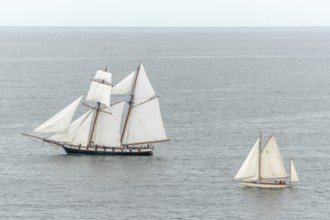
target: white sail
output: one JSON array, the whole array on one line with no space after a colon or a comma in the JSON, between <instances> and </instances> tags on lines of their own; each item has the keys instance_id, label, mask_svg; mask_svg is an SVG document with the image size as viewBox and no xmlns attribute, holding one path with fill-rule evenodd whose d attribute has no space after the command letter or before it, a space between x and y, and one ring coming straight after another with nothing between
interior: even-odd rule
<instances>
[{"instance_id":1,"label":"white sail","mask_svg":"<svg viewBox=\"0 0 330 220\"><path fill-rule=\"evenodd\" d=\"M88 101L92 101L99 102L104 105L108 107L110 107L111 85L100 83L98 82L92 81L91 84L86 100Z\"/></svg>"},{"instance_id":2,"label":"white sail","mask_svg":"<svg viewBox=\"0 0 330 220\"><path fill-rule=\"evenodd\" d=\"M123 145L130 144L134 144L164 141L168 140L165 131L160 111L158 98L156 98L136 106L131 109L131 112L129 117L127 123L122 142Z\"/></svg>"},{"instance_id":3,"label":"white sail","mask_svg":"<svg viewBox=\"0 0 330 220\"><path fill-rule=\"evenodd\" d=\"M73 122L70 125L69 129L67 133L59 133L52 136L48 139L55 141L64 142L71 142L72 140L72 139L79 129L80 127L87 117L91 112L91 110L88 111Z\"/></svg>"},{"instance_id":4,"label":"white sail","mask_svg":"<svg viewBox=\"0 0 330 220\"><path fill-rule=\"evenodd\" d=\"M284 178L288 177L286 171L277 145L275 139L274 135L273 134L265 146L262 150L261 155L261 160L260 165L261 163L260 172L260 178Z\"/></svg>"},{"instance_id":5,"label":"white sail","mask_svg":"<svg viewBox=\"0 0 330 220\"><path fill-rule=\"evenodd\" d=\"M78 105L82 98L82 96L81 96L65 108L59 112L51 118L33 130L36 132L67 132L68 130L74 114L76 110Z\"/></svg>"},{"instance_id":6,"label":"white sail","mask_svg":"<svg viewBox=\"0 0 330 220\"><path fill-rule=\"evenodd\" d=\"M133 72L130 74L118 83L112 88L112 93L113 95L130 94L131 92L133 80L134 80L135 72Z\"/></svg>"},{"instance_id":7,"label":"white sail","mask_svg":"<svg viewBox=\"0 0 330 220\"><path fill-rule=\"evenodd\" d=\"M95 79L103 80L110 84L111 83L112 73L100 70L98 70L94 78Z\"/></svg>"},{"instance_id":8,"label":"white sail","mask_svg":"<svg viewBox=\"0 0 330 220\"><path fill-rule=\"evenodd\" d=\"M102 111L99 111L98 117L96 121L95 127L93 135L93 143L97 145L104 146L108 146L117 147L121 146L120 137L121 139L121 121L125 103L124 101L115 104L110 107L111 108L102 109Z\"/></svg>"},{"instance_id":9,"label":"white sail","mask_svg":"<svg viewBox=\"0 0 330 220\"><path fill-rule=\"evenodd\" d=\"M134 104L136 105L145 101L149 99L154 96L155 96L155 92L147 76L144 68L142 63L141 62L135 88L134 93Z\"/></svg>"},{"instance_id":10,"label":"white sail","mask_svg":"<svg viewBox=\"0 0 330 220\"><path fill-rule=\"evenodd\" d=\"M258 174L259 156L259 152L260 138L258 138L253 147L246 158L238 172L234 178L235 179L242 179L257 180L258 178Z\"/></svg>"},{"instance_id":11,"label":"white sail","mask_svg":"<svg viewBox=\"0 0 330 220\"><path fill-rule=\"evenodd\" d=\"M74 135L72 139L71 144L76 145L86 146L88 145L89 135L90 130L93 117L94 113L93 115L94 112L91 112L89 115L79 128L75 135Z\"/></svg>"},{"instance_id":12,"label":"white sail","mask_svg":"<svg viewBox=\"0 0 330 220\"><path fill-rule=\"evenodd\" d=\"M290 164L291 162L291 169L290 171L291 173L290 172L291 182L298 182L299 180L295 167L292 158Z\"/></svg>"}]
</instances>

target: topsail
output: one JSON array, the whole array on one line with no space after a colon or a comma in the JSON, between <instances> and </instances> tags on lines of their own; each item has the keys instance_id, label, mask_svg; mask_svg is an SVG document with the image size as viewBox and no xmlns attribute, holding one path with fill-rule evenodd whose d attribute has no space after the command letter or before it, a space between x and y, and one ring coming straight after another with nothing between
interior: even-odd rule
<instances>
[{"instance_id":1,"label":"topsail","mask_svg":"<svg viewBox=\"0 0 330 220\"><path fill-rule=\"evenodd\" d=\"M91 84L86 100L89 101L93 101L98 102L108 107L110 107L110 103L111 91L112 87L110 83L111 83L112 74L108 72L101 71L97 71L96 75L91 83Z\"/></svg>"},{"instance_id":2,"label":"topsail","mask_svg":"<svg viewBox=\"0 0 330 220\"><path fill-rule=\"evenodd\" d=\"M132 88L132 84L135 76L135 72L130 73L128 76L118 83L112 88L112 93L113 95L117 95L130 94Z\"/></svg>"}]
</instances>

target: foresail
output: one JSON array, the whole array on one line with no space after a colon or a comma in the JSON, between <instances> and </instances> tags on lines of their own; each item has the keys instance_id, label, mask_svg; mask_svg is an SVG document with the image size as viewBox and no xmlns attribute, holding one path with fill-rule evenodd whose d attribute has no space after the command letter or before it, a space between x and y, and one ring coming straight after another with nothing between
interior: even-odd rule
<instances>
[{"instance_id":1,"label":"foresail","mask_svg":"<svg viewBox=\"0 0 330 220\"><path fill-rule=\"evenodd\" d=\"M75 112L83 96L81 96L65 108L59 112L51 118L33 130L36 132L57 132L55 133L62 132L67 132Z\"/></svg>"},{"instance_id":2,"label":"foresail","mask_svg":"<svg viewBox=\"0 0 330 220\"><path fill-rule=\"evenodd\" d=\"M234 178L235 179L242 179L257 180L258 178L258 170L259 152L260 138L258 138L253 147L246 158L238 172Z\"/></svg>"},{"instance_id":3,"label":"foresail","mask_svg":"<svg viewBox=\"0 0 330 220\"><path fill-rule=\"evenodd\" d=\"M120 137L121 139L121 120L125 102L123 101L113 105L112 104L110 108L103 109L99 113L95 126L95 128L93 136L93 143L100 146L108 146L117 147L121 146Z\"/></svg>"},{"instance_id":4,"label":"foresail","mask_svg":"<svg viewBox=\"0 0 330 220\"><path fill-rule=\"evenodd\" d=\"M91 112L91 110L88 111L73 122L70 125L69 129L67 133L59 133L54 135L49 138L50 140L62 142L67 142L67 143L71 142L74 136L78 131L80 127L87 117Z\"/></svg>"},{"instance_id":5,"label":"foresail","mask_svg":"<svg viewBox=\"0 0 330 220\"><path fill-rule=\"evenodd\" d=\"M134 71L125 78L115 85L112 89L112 94L114 95L129 94L131 93L132 85L134 79L135 73L135 71Z\"/></svg>"},{"instance_id":6,"label":"foresail","mask_svg":"<svg viewBox=\"0 0 330 220\"><path fill-rule=\"evenodd\" d=\"M134 104L137 105L155 96L155 92L147 76L144 68L142 63L141 62L140 66L135 88L134 93Z\"/></svg>"},{"instance_id":7,"label":"foresail","mask_svg":"<svg viewBox=\"0 0 330 220\"><path fill-rule=\"evenodd\" d=\"M153 99L145 102L132 108L131 111L123 137L122 144L126 145L131 144L148 143L164 141L168 140L165 131L160 111L158 97Z\"/></svg>"},{"instance_id":8,"label":"foresail","mask_svg":"<svg viewBox=\"0 0 330 220\"><path fill-rule=\"evenodd\" d=\"M283 162L277 145L275 139L274 135L271 136L271 137L263 149L262 148L261 157L260 178L286 178L287 176Z\"/></svg>"},{"instance_id":9,"label":"foresail","mask_svg":"<svg viewBox=\"0 0 330 220\"><path fill-rule=\"evenodd\" d=\"M298 182L299 180L295 167L292 158L290 164L291 162L291 171L290 169L291 173L290 175L291 177L291 182Z\"/></svg>"},{"instance_id":10,"label":"foresail","mask_svg":"<svg viewBox=\"0 0 330 220\"><path fill-rule=\"evenodd\" d=\"M86 146L88 145L89 135L90 130L93 117L94 113L95 112L91 112L86 119L81 125L78 130L75 134L72 139L71 144L76 145Z\"/></svg>"}]
</instances>

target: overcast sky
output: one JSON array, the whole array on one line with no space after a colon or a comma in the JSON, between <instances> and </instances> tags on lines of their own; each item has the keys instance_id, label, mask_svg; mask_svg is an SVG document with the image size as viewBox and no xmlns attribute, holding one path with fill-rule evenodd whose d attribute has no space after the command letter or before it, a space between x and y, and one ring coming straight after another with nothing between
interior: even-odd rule
<instances>
[{"instance_id":1,"label":"overcast sky","mask_svg":"<svg viewBox=\"0 0 330 220\"><path fill-rule=\"evenodd\" d=\"M330 26L330 0L0 0L0 26L94 26L127 27L141 27L158 26L162 27L189 26L207 27L264 26Z\"/></svg>"}]
</instances>

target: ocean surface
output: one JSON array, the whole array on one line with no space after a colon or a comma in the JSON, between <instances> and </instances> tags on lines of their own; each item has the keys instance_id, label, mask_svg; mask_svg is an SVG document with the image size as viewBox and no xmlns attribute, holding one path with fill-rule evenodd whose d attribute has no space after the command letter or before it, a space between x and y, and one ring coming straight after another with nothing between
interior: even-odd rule
<instances>
[{"instance_id":1,"label":"ocean surface","mask_svg":"<svg viewBox=\"0 0 330 220\"><path fill-rule=\"evenodd\" d=\"M0 191L0 219L330 219L330 28L19 28L1 27L0 32ZM156 144L153 157L86 156L66 155L63 149L40 143L22 136L21 132L31 133L33 129L81 95L86 95L96 70L107 67L113 74L113 83L117 82L136 69L141 60L160 101L163 119L170 142ZM300 181L295 187L279 190L265 190L241 187L233 178L258 137L260 129L263 131L263 142L274 133L287 169L291 155L294 159ZM86 107L80 107L78 112L86 111Z\"/></svg>"}]
</instances>

